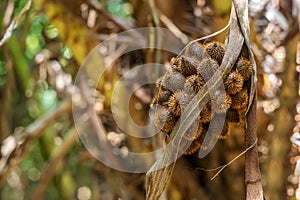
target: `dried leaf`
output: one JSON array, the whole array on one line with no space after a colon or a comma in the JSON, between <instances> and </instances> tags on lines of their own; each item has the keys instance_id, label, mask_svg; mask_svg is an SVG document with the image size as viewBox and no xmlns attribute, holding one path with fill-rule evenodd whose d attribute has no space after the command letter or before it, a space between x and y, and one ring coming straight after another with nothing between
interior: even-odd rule
<instances>
[{"instance_id":1,"label":"dried leaf","mask_svg":"<svg viewBox=\"0 0 300 200\"><path fill-rule=\"evenodd\" d=\"M244 38L245 42L248 52L249 59L254 69L254 73L251 78L251 84L249 102L247 112L249 111L247 120L247 124L248 126L245 133L245 141L246 147L252 146L257 139L256 132L256 104L257 100L256 99L256 75L257 71L255 62L254 57L251 51L250 42L250 34L248 18L248 1L246 0L241 1L233 0L233 2ZM248 151L245 156L246 157L245 166L246 195L246 200L259 199L264 199L263 194L261 179L259 168L259 163L258 156L257 147L256 145Z\"/></svg>"},{"instance_id":2,"label":"dried leaf","mask_svg":"<svg viewBox=\"0 0 300 200\"><path fill-rule=\"evenodd\" d=\"M223 77L229 73L237 59L241 51L244 42L244 38L242 33L240 30L237 18L236 11L232 5L231 15L230 30L228 41L227 49L224 56L222 63L220 67L214 75L207 83L207 87L203 87L193 99L184 112L181 117L180 123L177 123L169 139L172 145L171 149L167 149L164 154L160 159L156 161L152 167L148 172L146 176L146 200L154 200L158 199L161 195L167 184L172 174L175 165L175 161L179 153L179 145L185 133L192 124L197 118L209 99L209 91L213 91L219 87L223 80ZM208 154L214 145L205 150L201 148L199 152L199 156L203 157ZM207 142L205 139L203 143ZM174 162L170 164L173 160Z\"/></svg>"},{"instance_id":3,"label":"dried leaf","mask_svg":"<svg viewBox=\"0 0 300 200\"><path fill-rule=\"evenodd\" d=\"M245 40L245 42L248 52L247 52L249 56L249 60L251 63L253 67L253 76L251 76L250 93L249 98L249 102L247 110L247 113L252 104L256 89L257 75L257 68L252 51L251 52L250 39L250 28L248 18L248 1L246 0L241 1L235 0L233 0L234 7L237 14L237 17L239 21L239 25Z\"/></svg>"},{"instance_id":4,"label":"dried leaf","mask_svg":"<svg viewBox=\"0 0 300 200\"><path fill-rule=\"evenodd\" d=\"M146 199L149 200L159 199L159 198L164 190L172 174L176 162L172 162L169 166L168 163L170 161L168 156L166 155L168 154L163 154L163 156L158 160L155 163L148 172L146 176L146 191L147 189ZM162 168L161 167L161 166L166 166Z\"/></svg>"}]
</instances>

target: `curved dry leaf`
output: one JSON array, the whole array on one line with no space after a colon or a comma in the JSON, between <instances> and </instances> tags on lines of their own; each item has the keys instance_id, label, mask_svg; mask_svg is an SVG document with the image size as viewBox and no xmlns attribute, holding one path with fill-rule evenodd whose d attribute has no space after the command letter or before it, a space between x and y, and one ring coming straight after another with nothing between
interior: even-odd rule
<instances>
[{"instance_id":1,"label":"curved dry leaf","mask_svg":"<svg viewBox=\"0 0 300 200\"><path fill-rule=\"evenodd\" d=\"M219 87L223 80L222 77L226 76L230 72L240 53L244 42L244 38L239 26L236 11L232 5L231 15L230 32L228 38L228 45L221 65L217 71L211 79L206 83L207 87L203 87L193 99L186 109L182 116L180 121L180 125L177 123L169 139L172 143L173 149L176 151L165 152L163 156L158 160L154 164L148 172L146 176L146 200L155 200L159 198L164 190L172 174L175 164L175 160L173 163L169 164L172 159L170 158L177 158L179 145L184 134L192 124L206 104L209 99L209 91L213 91ZM210 151L212 147L211 148L201 152L202 148L199 153L206 154Z\"/></svg>"},{"instance_id":2,"label":"curved dry leaf","mask_svg":"<svg viewBox=\"0 0 300 200\"><path fill-rule=\"evenodd\" d=\"M168 165L170 161L170 157L165 153L164 153L161 158L157 160L148 172L146 176L146 199L148 200L152 200L157 199L160 197L164 190L172 174L173 170L175 166L175 162L172 162L172 163ZM161 167L161 166L166 166L162 168Z\"/></svg>"},{"instance_id":3,"label":"curved dry leaf","mask_svg":"<svg viewBox=\"0 0 300 200\"><path fill-rule=\"evenodd\" d=\"M248 1L233 0L233 4L236 12L239 23L239 26L241 30L244 37L245 43L248 51L249 59L253 67L253 76L251 76L250 93L249 98L249 102L246 114L248 112L250 107L252 104L256 89L257 75L257 68L253 54L251 50L250 41L250 29L248 17Z\"/></svg>"}]
</instances>

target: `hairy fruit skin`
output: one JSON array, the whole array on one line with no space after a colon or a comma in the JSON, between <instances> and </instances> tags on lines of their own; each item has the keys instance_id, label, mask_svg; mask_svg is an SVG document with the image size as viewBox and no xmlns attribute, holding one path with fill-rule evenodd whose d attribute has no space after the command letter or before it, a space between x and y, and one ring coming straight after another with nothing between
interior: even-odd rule
<instances>
[{"instance_id":1,"label":"hairy fruit skin","mask_svg":"<svg viewBox=\"0 0 300 200\"><path fill-rule=\"evenodd\" d=\"M199 119L195 120L186 132L184 136L185 139L193 141L194 140L198 138L202 134L203 130L203 125L200 121L199 123Z\"/></svg>"},{"instance_id":2,"label":"hairy fruit skin","mask_svg":"<svg viewBox=\"0 0 300 200\"><path fill-rule=\"evenodd\" d=\"M208 82L218 69L222 62L226 49L223 44L216 42L212 42L202 45L197 43L191 44L186 48L184 55L173 57L170 62L171 68L157 81L156 85L158 92L154 97L150 108L154 108L155 104L162 107L155 112L155 126L164 133L170 134L179 120L185 110L189 105L193 98L199 98L200 92L203 87L207 87L206 83ZM215 144L216 139L226 139L230 134L231 125L243 126L245 121L245 116L248 105L248 85L246 81L250 79L253 70L250 61L245 58L240 56L234 65L231 71L223 77L224 89L218 89L210 94L211 98L200 112L196 119L187 129L180 141L178 148L185 155L189 155L197 152L200 148L204 150L208 149L211 145ZM221 121L225 123L220 125Z\"/></svg>"},{"instance_id":3,"label":"hairy fruit skin","mask_svg":"<svg viewBox=\"0 0 300 200\"><path fill-rule=\"evenodd\" d=\"M187 106L191 99L189 95L183 91L177 91L171 96L168 102L168 107L171 112L176 116L180 116L182 113L182 112Z\"/></svg>"},{"instance_id":4,"label":"hairy fruit skin","mask_svg":"<svg viewBox=\"0 0 300 200\"><path fill-rule=\"evenodd\" d=\"M234 66L241 75L245 81L249 79L252 73L253 69L252 65L251 65L250 61L243 57L240 57L236 63L235 66Z\"/></svg>"},{"instance_id":5,"label":"hairy fruit skin","mask_svg":"<svg viewBox=\"0 0 300 200\"><path fill-rule=\"evenodd\" d=\"M200 114L200 122L205 123L206 123L210 122L214 115L214 114L211 110L211 103L210 100L202 110Z\"/></svg>"},{"instance_id":6,"label":"hairy fruit skin","mask_svg":"<svg viewBox=\"0 0 300 200\"><path fill-rule=\"evenodd\" d=\"M230 107L232 103L232 101L231 97L227 92L223 91L221 91L217 90L213 95L211 102L212 106L212 109L218 114L226 113L226 112Z\"/></svg>"},{"instance_id":7,"label":"hairy fruit skin","mask_svg":"<svg viewBox=\"0 0 300 200\"><path fill-rule=\"evenodd\" d=\"M164 87L173 92L175 92L183 89L185 81L185 79L183 75L175 71L171 70L172 71L168 71L164 77L162 79L162 83L163 87Z\"/></svg>"},{"instance_id":8,"label":"hairy fruit skin","mask_svg":"<svg viewBox=\"0 0 300 200\"><path fill-rule=\"evenodd\" d=\"M240 120L240 118L238 110L235 110L231 108L226 112L226 119L227 119L229 123L238 124Z\"/></svg>"},{"instance_id":9,"label":"hairy fruit skin","mask_svg":"<svg viewBox=\"0 0 300 200\"><path fill-rule=\"evenodd\" d=\"M242 90L243 86L244 80L240 73L237 71L232 71L227 77L224 82L224 84L225 88L228 93L233 95Z\"/></svg>"},{"instance_id":10,"label":"hairy fruit skin","mask_svg":"<svg viewBox=\"0 0 300 200\"><path fill-rule=\"evenodd\" d=\"M184 91L185 91L190 94L194 96L194 94L197 94L201 88L205 85L205 82L202 77L196 74L192 75L186 78L186 81L184 85Z\"/></svg>"},{"instance_id":11,"label":"hairy fruit skin","mask_svg":"<svg viewBox=\"0 0 300 200\"><path fill-rule=\"evenodd\" d=\"M232 103L231 107L234 109L239 110L246 110L248 106L248 93L246 88L242 90L233 96L232 97Z\"/></svg>"},{"instance_id":12,"label":"hairy fruit skin","mask_svg":"<svg viewBox=\"0 0 300 200\"><path fill-rule=\"evenodd\" d=\"M175 116L172 114L170 110L164 107L163 107L159 109L158 110L155 115L155 120L154 122L156 127L160 130L165 133L170 133L175 125L177 120Z\"/></svg>"},{"instance_id":13,"label":"hairy fruit skin","mask_svg":"<svg viewBox=\"0 0 300 200\"><path fill-rule=\"evenodd\" d=\"M199 150L201 146L201 142L197 139L195 140L193 140L189 147L187 149L183 154L186 155L190 155L194 153Z\"/></svg>"},{"instance_id":14,"label":"hairy fruit skin","mask_svg":"<svg viewBox=\"0 0 300 200\"><path fill-rule=\"evenodd\" d=\"M162 90L160 91L154 96L150 105L151 108L153 108L155 104L157 104L166 105L169 99L172 94L169 90Z\"/></svg>"},{"instance_id":15,"label":"hairy fruit skin","mask_svg":"<svg viewBox=\"0 0 300 200\"><path fill-rule=\"evenodd\" d=\"M205 50L207 51L211 58L217 61L219 65L221 65L225 52L225 48L223 44L213 41L215 42L211 42L205 45Z\"/></svg>"},{"instance_id":16,"label":"hairy fruit skin","mask_svg":"<svg viewBox=\"0 0 300 200\"><path fill-rule=\"evenodd\" d=\"M201 62L204 59L210 58L210 57L206 50L205 51L205 47L201 44L197 43L193 43L188 46L187 47L185 51L185 55L188 57L195 59Z\"/></svg>"},{"instance_id":17,"label":"hairy fruit skin","mask_svg":"<svg viewBox=\"0 0 300 200\"><path fill-rule=\"evenodd\" d=\"M171 67L180 73L185 77L187 77L197 73L197 67L198 67L200 63L196 60L192 58L184 56L181 56L177 57L173 57L170 62Z\"/></svg>"},{"instance_id":18,"label":"hairy fruit skin","mask_svg":"<svg viewBox=\"0 0 300 200\"><path fill-rule=\"evenodd\" d=\"M203 78L206 82L214 75L217 70L219 66L217 62L215 60L209 59L204 59L197 68L197 74Z\"/></svg>"}]
</instances>

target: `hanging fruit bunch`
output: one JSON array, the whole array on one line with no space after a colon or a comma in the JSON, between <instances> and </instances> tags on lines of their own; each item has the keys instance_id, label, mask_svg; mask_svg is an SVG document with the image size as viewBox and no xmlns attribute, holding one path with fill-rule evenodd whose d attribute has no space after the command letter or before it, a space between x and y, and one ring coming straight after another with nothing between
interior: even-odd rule
<instances>
[{"instance_id":1,"label":"hanging fruit bunch","mask_svg":"<svg viewBox=\"0 0 300 200\"><path fill-rule=\"evenodd\" d=\"M170 135L179 118L186 108L191 100L214 74L222 62L226 50L223 44L216 42L211 42L204 45L194 43L188 46L183 55L172 58L170 62L170 69L161 77L157 80L156 87L158 92L154 97L151 104L151 108L155 110L155 126L165 134ZM223 78L224 87L226 92L220 90L212 91L211 98L200 113L196 120L183 136L186 141L192 142L187 149L183 154L191 154L197 151L203 143L204 137L208 134L216 135L220 139L225 139L230 133L230 126L234 124L239 125L243 123L248 105L248 95L247 84L252 74L253 69L249 61L242 56L240 56L229 74ZM226 114L224 125L222 130L217 130L218 125L213 123L219 122L217 119ZM209 132L208 127L210 122L211 122Z\"/></svg>"}]
</instances>

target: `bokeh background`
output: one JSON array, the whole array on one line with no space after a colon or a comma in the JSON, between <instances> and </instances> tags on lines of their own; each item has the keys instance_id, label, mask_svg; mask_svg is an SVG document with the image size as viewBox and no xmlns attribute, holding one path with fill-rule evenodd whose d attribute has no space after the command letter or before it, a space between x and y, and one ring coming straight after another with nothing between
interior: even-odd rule
<instances>
[{"instance_id":1,"label":"bokeh background","mask_svg":"<svg viewBox=\"0 0 300 200\"><path fill-rule=\"evenodd\" d=\"M145 199L145 174L133 174L116 171L96 160L84 147L78 138L73 122L71 97L74 87L73 83L80 65L91 50L102 41L120 32L140 27L151 27L156 26L168 28L184 41L186 35L194 39L210 34L226 26L230 18L231 0L70 0L1 0L0 5L0 141L1 146L0 169L0 185L1 199L8 200L31 199L77 199L81 200L96 199ZM258 64L258 111L257 116L259 152L263 186L266 199L297 199L298 186L300 170L298 132L300 132L300 76L300 37L299 33L300 15L300 0L249 0L249 10L252 48ZM218 171L214 169L227 163L245 150L243 129L232 127L230 137L223 141L219 141L212 152L204 159L200 159L195 155L181 157L176 166L172 178L162 199L197 199L208 200L243 199L245 195L244 178L244 160L243 156L231 164L213 180L209 179ZM111 65L98 85L95 110L110 142L124 151L147 152L162 146L162 135L149 139L139 139L127 136L116 125L112 117L110 106L112 91L116 82L126 71L140 64L155 62L167 64L172 55L167 52L151 49L142 49L123 55ZM143 125L147 123L149 106L154 92L154 85L141 86L134 94L128 107L136 124ZM204 42L214 40L225 42L227 30ZM112 46L110 50L122 53L122 46ZM104 59L98 66L103 68ZM154 34L153 39L159 41Z\"/></svg>"}]
</instances>

